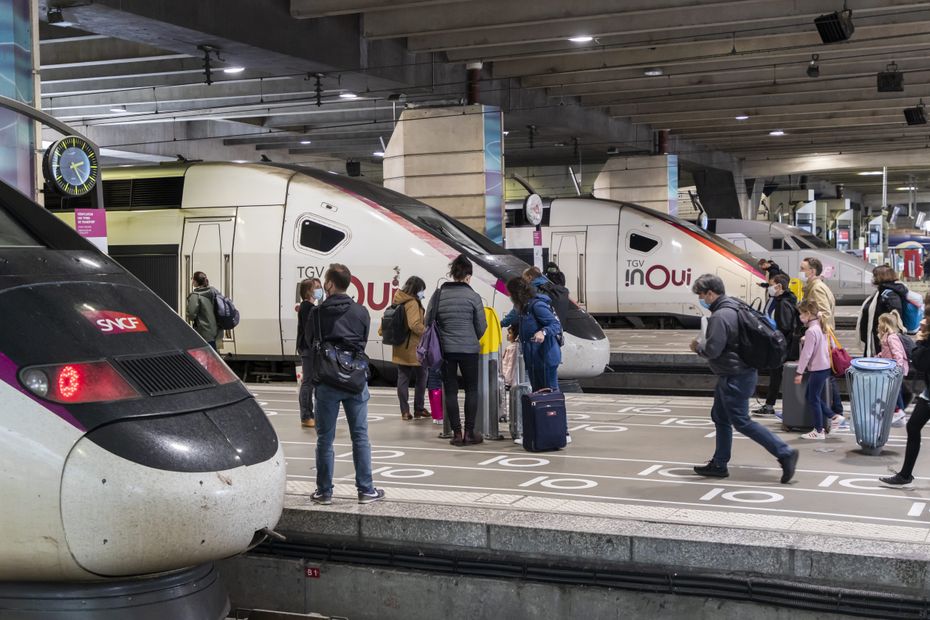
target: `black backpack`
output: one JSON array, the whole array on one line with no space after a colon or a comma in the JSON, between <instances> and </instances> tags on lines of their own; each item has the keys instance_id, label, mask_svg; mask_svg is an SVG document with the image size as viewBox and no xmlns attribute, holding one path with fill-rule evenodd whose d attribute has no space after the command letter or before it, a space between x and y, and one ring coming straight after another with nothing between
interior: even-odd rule
<instances>
[{"instance_id":1,"label":"black backpack","mask_svg":"<svg viewBox=\"0 0 930 620\"><path fill-rule=\"evenodd\" d=\"M930 342L923 340L916 344L908 357L913 368L922 373L930 373Z\"/></svg>"},{"instance_id":2,"label":"black backpack","mask_svg":"<svg viewBox=\"0 0 930 620\"><path fill-rule=\"evenodd\" d=\"M734 302L725 307L732 307L737 313L738 324L737 354L744 363L752 368L759 370L769 370L783 366L787 355L787 343L783 334L773 325L773 321L761 313L746 304L730 298Z\"/></svg>"},{"instance_id":3,"label":"black backpack","mask_svg":"<svg viewBox=\"0 0 930 620\"><path fill-rule=\"evenodd\" d=\"M382 318L381 327L382 341L386 344L394 346L402 345L406 344L409 340L411 332L407 323L405 303L399 304L392 304L385 312Z\"/></svg>"},{"instance_id":4,"label":"black backpack","mask_svg":"<svg viewBox=\"0 0 930 620\"><path fill-rule=\"evenodd\" d=\"M898 336L905 352L905 356L909 363L909 364L913 363L913 356L916 344L913 338L907 334L899 333Z\"/></svg>"},{"instance_id":5,"label":"black backpack","mask_svg":"<svg viewBox=\"0 0 930 620\"><path fill-rule=\"evenodd\" d=\"M224 330L232 330L238 325L240 318L239 312L231 300L215 289L214 294L214 311L218 327Z\"/></svg>"}]
</instances>

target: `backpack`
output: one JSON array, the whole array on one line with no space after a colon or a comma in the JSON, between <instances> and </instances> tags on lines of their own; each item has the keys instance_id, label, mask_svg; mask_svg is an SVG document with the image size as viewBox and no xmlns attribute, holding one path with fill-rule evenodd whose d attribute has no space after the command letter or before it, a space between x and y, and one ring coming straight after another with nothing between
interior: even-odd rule
<instances>
[{"instance_id":1,"label":"backpack","mask_svg":"<svg viewBox=\"0 0 930 620\"><path fill-rule=\"evenodd\" d=\"M382 341L386 344L394 346L403 345L409 341L411 332L407 323L405 306L406 302L399 304L392 304L385 312L381 321L381 327Z\"/></svg>"},{"instance_id":2,"label":"backpack","mask_svg":"<svg viewBox=\"0 0 930 620\"><path fill-rule=\"evenodd\" d=\"M560 347L564 346L564 335L560 319L553 306L552 303L548 303L549 308L556 320L558 325L558 330L553 334L557 343ZM535 298L534 299L530 308L534 307L538 303L543 303L541 299Z\"/></svg>"},{"instance_id":3,"label":"backpack","mask_svg":"<svg viewBox=\"0 0 930 620\"><path fill-rule=\"evenodd\" d=\"M898 336L905 353L905 356L909 363L910 364L912 360L914 351L916 346L916 343L913 338L906 334L899 333Z\"/></svg>"},{"instance_id":4,"label":"backpack","mask_svg":"<svg viewBox=\"0 0 930 620\"><path fill-rule=\"evenodd\" d=\"M736 310L738 323L737 354L744 363L752 368L759 370L769 370L783 366L787 353L787 343L783 334L775 328L773 320L745 304L734 299L734 304L727 306Z\"/></svg>"},{"instance_id":5,"label":"backpack","mask_svg":"<svg viewBox=\"0 0 930 620\"><path fill-rule=\"evenodd\" d=\"M227 330L233 330L238 324L240 319L240 315L233 302L216 289L214 289L214 309L217 325L220 329Z\"/></svg>"},{"instance_id":6,"label":"backpack","mask_svg":"<svg viewBox=\"0 0 930 620\"><path fill-rule=\"evenodd\" d=\"M434 293L435 307L436 311L433 319L429 324L421 337L416 350L417 358L420 364L428 369L438 369L442 362L442 349L440 336L438 315L439 311L439 304L441 300L441 288ZM430 304L433 305L432 299Z\"/></svg>"},{"instance_id":7,"label":"backpack","mask_svg":"<svg viewBox=\"0 0 930 620\"><path fill-rule=\"evenodd\" d=\"M903 305L903 314L902 319L905 326L909 333L915 333L919 329L920 323L924 315L924 305L923 298L917 293L912 291L908 291L905 302Z\"/></svg>"}]
</instances>

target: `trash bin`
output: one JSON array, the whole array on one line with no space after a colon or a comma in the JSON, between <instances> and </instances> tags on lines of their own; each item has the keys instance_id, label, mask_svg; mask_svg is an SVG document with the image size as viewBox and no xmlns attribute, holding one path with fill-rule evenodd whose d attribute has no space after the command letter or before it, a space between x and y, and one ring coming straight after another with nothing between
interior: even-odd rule
<instances>
[{"instance_id":1,"label":"trash bin","mask_svg":"<svg viewBox=\"0 0 930 620\"><path fill-rule=\"evenodd\" d=\"M880 358L859 358L852 360L852 365L846 373L850 397L851 417L856 440L866 454L878 455L888 439L897 398L903 379L901 370L893 360Z\"/></svg>"}]
</instances>

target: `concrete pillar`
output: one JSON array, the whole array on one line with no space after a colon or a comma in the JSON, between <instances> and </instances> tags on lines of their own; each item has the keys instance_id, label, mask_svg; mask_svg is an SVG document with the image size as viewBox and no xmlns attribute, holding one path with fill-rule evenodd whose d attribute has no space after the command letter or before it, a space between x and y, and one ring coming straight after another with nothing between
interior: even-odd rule
<instances>
[{"instance_id":1,"label":"concrete pillar","mask_svg":"<svg viewBox=\"0 0 930 620\"><path fill-rule=\"evenodd\" d=\"M678 155L655 155L651 156L619 157L608 160L594 182L594 197L631 202L668 214L677 215L678 187Z\"/></svg>"},{"instance_id":2,"label":"concrete pillar","mask_svg":"<svg viewBox=\"0 0 930 620\"><path fill-rule=\"evenodd\" d=\"M473 105L452 108L406 109L401 115L385 152L383 170L385 187L421 200L500 243L503 236L503 173L501 112L495 107Z\"/></svg>"},{"instance_id":3,"label":"concrete pillar","mask_svg":"<svg viewBox=\"0 0 930 620\"><path fill-rule=\"evenodd\" d=\"M37 0L8 0L0 4L0 95L35 106L38 99L38 55ZM27 195L36 197L36 161L34 157L36 134L36 124L31 120L4 108L0 108L0 179L15 186Z\"/></svg>"}]
</instances>

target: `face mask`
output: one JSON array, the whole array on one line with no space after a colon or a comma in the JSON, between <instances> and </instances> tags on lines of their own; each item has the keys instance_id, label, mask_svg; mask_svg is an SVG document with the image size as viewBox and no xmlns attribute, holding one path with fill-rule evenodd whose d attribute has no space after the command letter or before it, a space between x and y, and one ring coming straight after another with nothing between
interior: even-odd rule
<instances>
[{"instance_id":1,"label":"face mask","mask_svg":"<svg viewBox=\"0 0 930 620\"><path fill-rule=\"evenodd\" d=\"M423 300L425 299L425 291L420 291L417 295L418 299Z\"/></svg>"},{"instance_id":2,"label":"face mask","mask_svg":"<svg viewBox=\"0 0 930 620\"><path fill-rule=\"evenodd\" d=\"M318 301L322 300L324 295L323 289L322 288L318 288L313 290L313 298Z\"/></svg>"},{"instance_id":3,"label":"face mask","mask_svg":"<svg viewBox=\"0 0 930 620\"><path fill-rule=\"evenodd\" d=\"M800 272L799 272L798 276L801 281L806 282L807 280L807 276L806 272L802 271Z\"/></svg>"},{"instance_id":4,"label":"face mask","mask_svg":"<svg viewBox=\"0 0 930 620\"><path fill-rule=\"evenodd\" d=\"M709 303L704 299L700 299L699 302L701 306L705 309L710 309L710 303Z\"/></svg>"}]
</instances>

